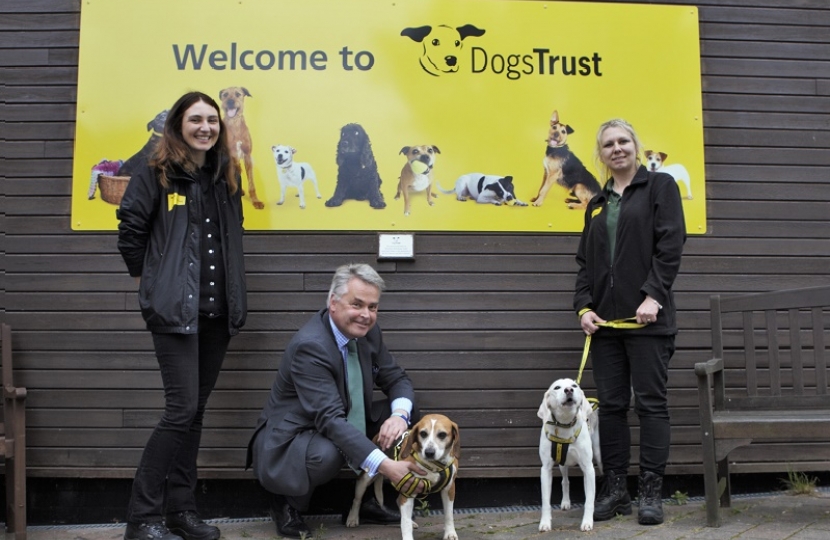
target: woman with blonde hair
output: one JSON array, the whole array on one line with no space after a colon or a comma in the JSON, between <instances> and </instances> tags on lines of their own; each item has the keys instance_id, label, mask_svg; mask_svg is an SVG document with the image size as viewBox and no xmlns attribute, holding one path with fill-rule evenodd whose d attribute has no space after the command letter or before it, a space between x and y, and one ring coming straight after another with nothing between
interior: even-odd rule
<instances>
[{"instance_id":1,"label":"woman with blonde hair","mask_svg":"<svg viewBox=\"0 0 830 540\"><path fill-rule=\"evenodd\" d=\"M601 455L607 482L607 492L595 502L594 520L600 521L631 513L631 501L627 487L631 440L627 418L632 388L635 396L635 410L640 420L639 493L639 524L662 524L662 480L669 452L670 426L667 396L668 365L675 349L676 311L672 286L679 270L686 233L680 193L672 177L663 173L649 172L640 162L641 144L632 126L624 120L614 119L603 124L598 131L596 152L607 179L604 189L589 202L576 258L579 268L575 285L574 306L584 332L593 336L591 349L592 367L598 394ZM598 326L607 322L632 317L643 327L627 329Z\"/></svg>"}]
</instances>

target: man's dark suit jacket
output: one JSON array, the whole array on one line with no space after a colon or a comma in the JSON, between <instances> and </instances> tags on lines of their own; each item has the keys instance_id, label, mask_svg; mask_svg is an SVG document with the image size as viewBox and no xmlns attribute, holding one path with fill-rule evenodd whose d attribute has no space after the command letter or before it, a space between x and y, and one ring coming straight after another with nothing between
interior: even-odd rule
<instances>
[{"instance_id":1,"label":"man's dark suit jacket","mask_svg":"<svg viewBox=\"0 0 830 540\"><path fill-rule=\"evenodd\" d=\"M330 326L328 309L319 312L295 334L286 348L267 403L260 416L249 446L249 462L253 459L253 472L264 488L273 493L289 496L302 496L309 492L306 459L308 444L314 434L319 433L334 443L356 469L377 446L346 420L350 402L346 386L344 361ZM413 386L405 371L399 367L383 342L381 330L376 324L365 337L358 339L358 351L364 379L364 399L368 426L380 418L368 418L372 413L372 394L374 386L383 391L390 401L403 397L415 402Z\"/></svg>"}]
</instances>

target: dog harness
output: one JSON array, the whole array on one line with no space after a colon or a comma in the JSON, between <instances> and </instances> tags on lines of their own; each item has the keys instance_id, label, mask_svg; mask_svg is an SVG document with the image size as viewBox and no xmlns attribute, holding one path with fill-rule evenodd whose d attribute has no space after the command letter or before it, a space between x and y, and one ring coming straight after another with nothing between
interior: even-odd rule
<instances>
[{"instance_id":1,"label":"dog harness","mask_svg":"<svg viewBox=\"0 0 830 540\"><path fill-rule=\"evenodd\" d=\"M564 465L566 460L570 444L574 443L580 434L583 425L580 425L575 431L571 438L561 438L549 433L546 434L548 440L552 442L551 449L551 457L556 465ZM547 421L545 424L567 429L574 427L579 419L575 417L573 421L567 424L559 423L555 418L551 421ZM600 402L595 398L586 398L591 404L592 410L597 411Z\"/></svg>"},{"instance_id":2,"label":"dog harness","mask_svg":"<svg viewBox=\"0 0 830 540\"><path fill-rule=\"evenodd\" d=\"M420 458L417 453L413 453L412 456L415 461L424 468L439 475L439 479L434 484L425 478L415 476L412 472L408 472L400 481L392 486L404 497L424 499L430 494L439 492L446 487L454 476L457 468L453 457L447 465L435 460L425 461ZM411 430L404 433L399 441L393 450L393 459L399 462L400 456L401 448L405 439L410 435ZM414 480L408 489L404 491L403 487L409 480L414 478ZM419 485L423 487L419 496L414 495Z\"/></svg>"}]
</instances>

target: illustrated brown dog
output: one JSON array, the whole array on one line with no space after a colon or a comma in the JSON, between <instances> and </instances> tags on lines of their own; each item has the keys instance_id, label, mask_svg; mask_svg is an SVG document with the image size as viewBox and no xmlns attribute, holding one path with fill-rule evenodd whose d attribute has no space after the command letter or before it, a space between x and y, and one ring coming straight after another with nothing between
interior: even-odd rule
<instances>
[{"instance_id":1,"label":"illustrated brown dog","mask_svg":"<svg viewBox=\"0 0 830 540\"><path fill-rule=\"evenodd\" d=\"M569 150L567 143L568 136L575 131L570 126L559 122L558 111L554 110L550 122L550 127L547 142L546 154L543 160L544 172L541 185L537 196L531 199L533 206L541 207L548 192L553 185L559 185L569 191L565 201L569 209L584 209L591 198L597 194L601 189L597 180L585 167L578 157Z\"/></svg>"},{"instance_id":2,"label":"illustrated brown dog","mask_svg":"<svg viewBox=\"0 0 830 540\"><path fill-rule=\"evenodd\" d=\"M429 473L423 477L411 475L425 487L420 496L424 497L430 493L440 492L443 505L444 519L444 540L459 540L454 525L453 511L455 495L455 481L458 471L458 461L460 457L460 439L458 425L447 417L439 414L430 414L423 417L408 433L401 446L399 459L414 462ZM359 511L363 496L370 483L374 483L374 493L379 503L383 505L382 480L381 474L371 478L363 472L356 483L354 500L346 521L346 527L356 527L359 523ZM413 540L413 526L412 515L414 504L413 497L400 493L397 500L401 516L401 530L403 540ZM400 485L405 484L410 475L406 475Z\"/></svg>"},{"instance_id":3,"label":"illustrated brown dog","mask_svg":"<svg viewBox=\"0 0 830 540\"><path fill-rule=\"evenodd\" d=\"M409 215L411 207L410 194L416 192L426 191L427 201L430 206L434 204L433 199L435 195L432 190L433 186L433 170L436 155L441 153L437 146L422 145L418 146L404 146L399 153L406 155L407 161L402 170L398 185L397 192L394 198L399 199L403 194L404 202L404 215Z\"/></svg>"},{"instance_id":4,"label":"illustrated brown dog","mask_svg":"<svg viewBox=\"0 0 830 540\"><path fill-rule=\"evenodd\" d=\"M253 170L252 149L253 149L251 136L244 117L244 105L245 97L252 97L249 91L244 87L229 87L220 91L220 104L223 114L223 118L228 134L227 140L231 155L236 157L244 167L248 184L247 193L255 209L264 209L264 204L257 197L254 180Z\"/></svg>"}]
</instances>

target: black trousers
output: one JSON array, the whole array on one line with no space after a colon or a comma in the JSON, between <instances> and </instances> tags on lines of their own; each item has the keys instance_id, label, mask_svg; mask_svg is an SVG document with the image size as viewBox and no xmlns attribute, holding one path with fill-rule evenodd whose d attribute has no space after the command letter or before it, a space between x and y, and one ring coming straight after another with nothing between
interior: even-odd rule
<instances>
[{"instance_id":1,"label":"black trousers","mask_svg":"<svg viewBox=\"0 0 830 540\"><path fill-rule=\"evenodd\" d=\"M206 404L217 380L230 339L227 317L213 318L199 317L199 334L167 334L153 333L153 340L161 374L165 398L165 409L146 445L135 476L127 516L127 522L160 521L165 514L189 510L195 512L195 493L197 478L197 459Z\"/></svg>"},{"instance_id":2,"label":"black trousers","mask_svg":"<svg viewBox=\"0 0 830 540\"><path fill-rule=\"evenodd\" d=\"M668 366L675 349L674 336L643 336L619 334L610 336L603 336L601 330L592 339L591 354L593 374L597 388L599 403L599 428L603 470L626 474L629 468L631 451L631 437L628 419L632 387L635 398L635 411L640 421L640 444L639 463L641 470L647 470L663 475L668 457L671 437L667 395Z\"/></svg>"}]
</instances>

